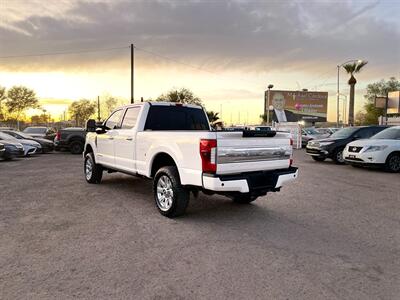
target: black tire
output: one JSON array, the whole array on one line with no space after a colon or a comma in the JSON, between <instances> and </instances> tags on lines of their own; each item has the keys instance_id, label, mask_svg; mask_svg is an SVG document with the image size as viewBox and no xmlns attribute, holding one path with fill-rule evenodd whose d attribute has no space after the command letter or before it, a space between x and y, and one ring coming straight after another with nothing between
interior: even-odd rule
<instances>
[{"instance_id":1,"label":"black tire","mask_svg":"<svg viewBox=\"0 0 400 300\"><path fill-rule=\"evenodd\" d=\"M82 142L78 141L75 141L71 142L71 143L69 147L71 153L74 154L81 154L83 152L84 148L84 144Z\"/></svg>"},{"instance_id":2,"label":"black tire","mask_svg":"<svg viewBox=\"0 0 400 300\"><path fill-rule=\"evenodd\" d=\"M400 154L398 153L391 153L387 158L385 164L385 170L392 173L396 173L400 172Z\"/></svg>"},{"instance_id":3,"label":"black tire","mask_svg":"<svg viewBox=\"0 0 400 300\"><path fill-rule=\"evenodd\" d=\"M258 198L257 196L253 196L249 193L240 193L242 194L238 194L232 197L232 199L235 203L242 204L248 204L254 201Z\"/></svg>"},{"instance_id":4,"label":"black tire","mask_svg":"<svg viewBox=\"0 0 400 300\"><path fill-rule=\"evenodd\" d=\"M171 218L177 217L184 214L188 205L190 197L189 191L182 186L180 180L179 174L177 168L173 166L167 166L159 169L156 174L153 181L153 192L156 205L160 213L165 216ZM162 183L165 181L166 177L168 178L171 187L167 189L163 189ZM163 207L166 196L163 199L164 193L167 194L168 192L168 200L170 204ZM157 190L158 186L161 190L164 190L159 193ZM171 192L172 189L172 196Z\"/></svg>"},{"instance_id":5,"label":"black tire","mask_svg":"<svg viewBox=\"0 0 400 300\"><path fill-rule=\"evenodd\" d=\"M333 161L337 164L344 164L345 162L344 158L343 157L343 152L344 148L338 148L340 149L336 149L333 154L333 158L332 156Z\"/></svg>"},{"instance_id":6,"label":"black tire","mask_svg":"<svg viewBox=\"0 0 400 300\"><path fill-rule=\"evenodd\" d=\"M93 153L87 153L85 157L84 164L84 170L85 178L88 183L95 184L100 183L102 179L103 169L101 165L100 164L96 164L95 161ZM89 162L91 165L91 172L89 172L88 167L87 169Z\"/></svg>"},{"instance_id":7,"label":"black tire","mask_svg":"<svg viewBox=\"0 0 400 300\"><path fill-rule=\"evenodd\" d=\"M326 158L324 157L312 156L312 158L314 161L321 162L325 161Z\"/></svg>"}]
</instances>

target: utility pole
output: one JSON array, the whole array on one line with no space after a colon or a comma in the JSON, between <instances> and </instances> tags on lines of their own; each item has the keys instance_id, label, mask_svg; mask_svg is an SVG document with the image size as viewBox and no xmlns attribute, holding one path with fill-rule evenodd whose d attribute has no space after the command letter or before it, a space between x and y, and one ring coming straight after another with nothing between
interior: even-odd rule
<instances>
[{"instance_id":1,"label":"utility pole","mask_svg":"<svg viewBox=\"0 0 400 300\"><path fill-rule=\"evenodd\" d=\"M134 102L134 46L132 43L130 47L131 49L131 104L135 103Z\"/></svg>"},{"instance_id":2,"label":"utility pole","mask_svg":"<svg viewBox=\"0 0 400 300\"><path fill-rule=\"evenodd\" d=\"M99 123L101 119L100 112L100 104L99 95L97 98L97 103L98 117L98 118Z\"/></svg>"},{"instance_id":3,"label":"utility pole","mask_svg":"<svg viewBox=\"0 0 400 300\"><path fill-rule=\"evenodd\" d=\"M338 65L337 66L337 114L336 127L339 128L339 95L340 97L339 92L340 88L339 87L339 81L340 67L342 66Z\"/></svg>"},{"instance_id":4,"label":"utility pole","mask_svg":"<svg viewBox=\"0 0 400 300\"><path fill-rule=\"evenodd\" d=\"M270 104L270 91L273 87L273 84L269 84L267 88L268 88L267 95L267 104L265 105L266 109L264 110L267 114L267 126L269 126L269 118L270 112L269 108ZM265 102L265 99L264 100Z\"/></svg>"}]
</instances>

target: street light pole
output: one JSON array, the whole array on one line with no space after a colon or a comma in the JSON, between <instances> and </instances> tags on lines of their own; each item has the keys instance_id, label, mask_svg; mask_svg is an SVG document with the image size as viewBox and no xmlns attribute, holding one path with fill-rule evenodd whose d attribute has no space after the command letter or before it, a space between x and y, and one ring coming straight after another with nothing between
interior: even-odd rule
<instances>
[{"instance_id":1,"label":"street light pole","mask_svg":"<svg viewBox=\"0 0 400 300\"><path fill-rule=\"evenodd\" d=\"M273 84L269 84L267 88L268 88L267 95L267 101L266 110L265 110L267 114L267 126L269 126L269 116L270 112L269 114L270 98L270 90L273 88Z\"/></svg>"}]
</instances>

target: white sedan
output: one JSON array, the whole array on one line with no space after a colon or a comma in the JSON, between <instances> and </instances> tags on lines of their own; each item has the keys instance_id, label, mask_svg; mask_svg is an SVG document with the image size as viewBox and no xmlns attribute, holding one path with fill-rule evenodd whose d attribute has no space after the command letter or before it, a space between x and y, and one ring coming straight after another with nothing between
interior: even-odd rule
<instances>
[{"instance_id":1,"label":"white sedan","mask_svg":"<svg viewBox=\"0 0 400 300\"><path fill-rule=\"evenodd\" d=\"M349 143L346 147L343 153L343 156L346 162L352 165L359 166L383 166L387 171L394 172L400 172L400 126L394 126L386 129L373 136L369 139L359 140Z\"/></svg>"}]
</instances>

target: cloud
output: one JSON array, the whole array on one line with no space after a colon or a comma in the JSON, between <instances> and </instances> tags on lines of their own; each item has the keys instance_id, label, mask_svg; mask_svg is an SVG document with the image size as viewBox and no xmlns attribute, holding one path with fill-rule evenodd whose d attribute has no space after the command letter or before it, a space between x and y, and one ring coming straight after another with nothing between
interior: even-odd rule
<instances>
[{"instance_id":1,"label":"cloud","mask_svg":"<svg viewBox=\"0 0 400 300\"><path fill-rule=\"evenodd\" d=\"M400 41L399 25L375 15L374 10L380 3L372 2L360 7L347 2L317 2L281 1L255 2L233 1L133 1L73 1L53 2L47 10L48 2L36 2L32 5L21 1L14 4L11 10L3 9L0 27L0 56L68 50L104 48L129 45L132 41L138 46L184 62L217 72L240 69L244 72L295 71L314 72L353 57L360 57L370 61L369 67L381 68L390 75L398 73L400 62ZM36 58L1 60L1 70L39 69L63 69L119 67L127 63L129 52L112 51L107 53L56 56ZM137 51L142 66L174 63ZM392 1L393 11L399 11L400 6ZM18 11L24 12L20 17Z\"/></svg>"}]
</instances>

